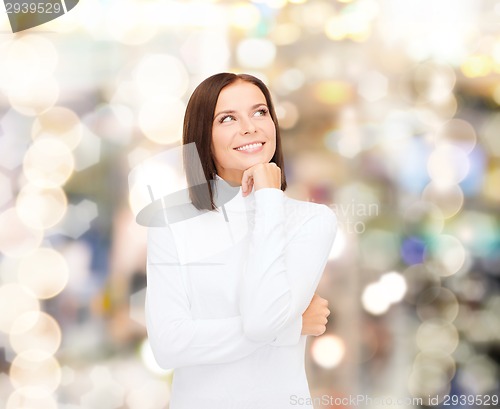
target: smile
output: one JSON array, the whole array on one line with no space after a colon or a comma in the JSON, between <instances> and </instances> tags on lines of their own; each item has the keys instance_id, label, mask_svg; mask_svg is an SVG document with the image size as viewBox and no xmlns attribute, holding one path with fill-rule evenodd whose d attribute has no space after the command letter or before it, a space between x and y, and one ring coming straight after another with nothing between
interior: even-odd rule
<instances>
[{"instance_id":1,"label":"smile","mask_svg":"<svg viewBox=\"0 0 500 409\"><path fill-rule=\"evenodd\" d=\"M265 143L259 142L255 142L257 143L252 143L235 148L234 149L241 152L245 152L249 153L261 151L264 144Z\"/></svg>"}]
</instances>

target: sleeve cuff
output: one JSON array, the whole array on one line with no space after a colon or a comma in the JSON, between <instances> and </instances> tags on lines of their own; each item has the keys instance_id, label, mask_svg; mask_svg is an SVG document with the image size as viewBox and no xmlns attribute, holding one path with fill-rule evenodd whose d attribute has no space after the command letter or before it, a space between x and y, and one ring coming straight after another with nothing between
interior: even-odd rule
<instances>
[{"instance_id":1,"label":"sleeve cuff","mask_svg":"<svg viewBox=\"0 0 500 409\"><path fill-rule=\"evenodd\" d=\"M256 204L261 203L267 205L278 204L282 203L284 197L284 193L281 189L275 188L263 188L254 192Z\"/></svg>"}]
</instances>

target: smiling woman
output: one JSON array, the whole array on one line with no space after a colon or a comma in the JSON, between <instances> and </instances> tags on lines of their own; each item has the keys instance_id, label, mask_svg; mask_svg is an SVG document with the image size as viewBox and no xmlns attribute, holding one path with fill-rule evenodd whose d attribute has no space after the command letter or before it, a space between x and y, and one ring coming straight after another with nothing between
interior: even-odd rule
<instances>
[{"instance_id":1,"label":"smiling woman","mask_svg":"<svg viewBox=\"0 0 500 409\"><path fill-rule=\"evenodd\" d=\"M212 76L200 84L191 97L186 110L183 139L184 145L195 143L201 161L202 171L185 157L184 165L190 187L205 181L210 197L200 197L195 189L189 192L193 207L208 210L189 220L171 223L164 227L149 228L147 277L146 316L149 340L157 362L164 368L174 368L170 409L190 409L201 407L208 409L257 409L312 408L304 364L305 344L307 335L317 336L324 333L329 313L327 301L316 295L315 291L324 269L336 232L336 218L332 210L324 205L290 199L284 193L286 187L279 129L270 94L266 86L254 76L223 73ZM223 204L223 216L216 211L223 191L233 192L229 201ZM301 397L299 406L293 397Z\"/></svg>"}]
</instances>

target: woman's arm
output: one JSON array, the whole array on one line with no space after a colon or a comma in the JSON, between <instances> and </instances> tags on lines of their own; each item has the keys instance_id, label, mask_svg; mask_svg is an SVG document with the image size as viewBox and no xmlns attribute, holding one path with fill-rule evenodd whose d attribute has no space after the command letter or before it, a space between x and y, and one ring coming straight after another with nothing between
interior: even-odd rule
<instances>
[{"instance_id":1,"label":"woman's arm","mask_svg":"<svg viewBox=\"0 0 500 409\"><path fill-rule=\"evenodd\" d=\"M302 326L302 315L310 303L325 267L329 253L335 237L337 225L335 213L325 205L309 206L310 213L305 217L305 221L296 231L293 237L288 237L285 228L285 199L284 192L277 188L261 188L254 192L256 202L255 225L251 238L249 263L241 284L240 310L243 318L243 330L250 339L257 342L268 342L277 346L296 344L300 338Z\"/></svg>"},{"instance_id":2,"label":"woman's arm","mask_svg":"<svg viewBox=\"0 0 500 409\"><path fill-rule=\"evenodd\" d=\"M179 264L174 239L170 227L148 229L148 253L146 303L146 318L149 341L158 364L162 367L167 368L204 364L215 364L233 361L249 355L265 343L253 341L247 338L243 331L243 325L241 316L219 319L193 319L190 313L189 302L182 275L186 273L183 266Z\"/></svg>"}]
</instances>

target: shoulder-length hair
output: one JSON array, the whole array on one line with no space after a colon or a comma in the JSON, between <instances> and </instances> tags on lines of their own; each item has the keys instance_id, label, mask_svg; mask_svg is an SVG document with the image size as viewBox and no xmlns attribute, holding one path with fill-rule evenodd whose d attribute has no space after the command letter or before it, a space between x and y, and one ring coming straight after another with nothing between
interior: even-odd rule
<instances>
[{"instance_id":1,"label":"shoulder-length hair","mask_svg":"<svg viewBox=\"0 0 500 409\"><path fill-rule=\"evenodd\" d=\"M220 93L223 88L239 80L245 81L255 85L261 90L265 97L268 108L276 129L276 150L270 161L275 163L281 170L281 190L285 191L287 186L284 169L284 163L279 126L270 92L266 86L260 79L248 74L220 73L208 78L201 82L190 97L186 110L183 127L183 145L194 143L195 149L183 149L185 171L189 188L189 196L194 206L198 209L217 210L213 197L212 187L210 181L216 179L216 167L214 161L214 155L212 151L212 129L216 105ZM196 154L198 154L202 169L194 165L197 161Z\"/></svg>"}]
</instances>

